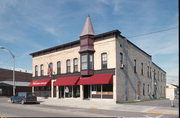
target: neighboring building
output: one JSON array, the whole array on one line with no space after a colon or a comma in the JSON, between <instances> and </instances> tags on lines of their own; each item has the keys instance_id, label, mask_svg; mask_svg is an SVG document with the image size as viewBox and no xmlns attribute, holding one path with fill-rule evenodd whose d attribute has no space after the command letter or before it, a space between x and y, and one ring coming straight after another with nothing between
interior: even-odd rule
<instances>
[{"instance_id":1,"label":"neighboring building","mask_svg":"<svg viewBox=\"0 0 180 118\"><path fill-rule=\"evenodd\" d=\"M12 70L4 69L0 68L0 96L12 96L13 94L13 72ZM28 86L29 84L32 80L32 74L25 72L15 71L15 85L16 87L15 92L31 92L32 90L32 88Z\"/></svg>"},{"instance_id":2,"label":"neighboring building","mask_svg":"<svg viewBox=\"0 0 180 118\"><path fill-rule=\"evenodd\" d=\"M79 40L65 44L35 52L30 54L32 57L32 62L33 80L30 85L35 93L39 96L46 96L60 98L70 98L93 99L110 99L116 102L129 101L138 99L163 98L165 97L166 76L166 72L152 62L152 57L124 37L119 30L115 30L96 35L95 36L91 21L89 16L88 16L83 30Z\"/></svg>"},{"instance_id":3,"label":"neighboring building","mask_svg":"<svg viewBox=\"0 0 180 118\"><path fill-rule=\"evenodd\" d=\"M166 86L166 98L168 99L172 98L177 99L179 99L179 86L175 84L171 83L167 83Z\"/></svg>"}]
</instances>

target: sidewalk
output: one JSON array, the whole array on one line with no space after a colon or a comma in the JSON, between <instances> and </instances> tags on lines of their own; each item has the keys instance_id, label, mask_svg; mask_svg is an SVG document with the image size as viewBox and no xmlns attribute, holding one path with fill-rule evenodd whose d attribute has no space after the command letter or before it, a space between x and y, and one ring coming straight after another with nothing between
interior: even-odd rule
<instances>
[{"instance_id":1,"label":"sidewalk","mask_svg":"<svg viewBox=\"0 0 180 118\"><path fill-rule=\"evenodd\" d=\"M178 110L179 108L164 107L154 106L148 106L125 104L116 104L110 100L90 100L72 99L64 99L50 98L46 99L42 98L38 98L38 102L39 100L41 104L50 105L59 106L63 106L79 108L97 109L109 110L120 111L137 112L149 113L160 114L170 114L177 115L179 114Z\"/></svg>"}]
</instances>

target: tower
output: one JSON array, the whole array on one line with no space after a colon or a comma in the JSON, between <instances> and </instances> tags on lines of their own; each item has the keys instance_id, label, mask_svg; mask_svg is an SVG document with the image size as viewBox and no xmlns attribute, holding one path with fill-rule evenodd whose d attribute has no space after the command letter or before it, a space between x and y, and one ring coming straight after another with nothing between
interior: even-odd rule
<instances>
[{"instance_id":1,"label":"tower","mask_svg":"<svg viewBox=\"0 0 180 118\"><path fill-rule=\"evenodd\" d=\"M82 32L80 36L80 49L79 53L80 53L81 72L81 76L88 76L93 75L94 71L94 51L95 53L94 46L94 34L95 36L94 32L90 17L89 15L86 19L86 21Z\"/></svg>"}]
</instances>

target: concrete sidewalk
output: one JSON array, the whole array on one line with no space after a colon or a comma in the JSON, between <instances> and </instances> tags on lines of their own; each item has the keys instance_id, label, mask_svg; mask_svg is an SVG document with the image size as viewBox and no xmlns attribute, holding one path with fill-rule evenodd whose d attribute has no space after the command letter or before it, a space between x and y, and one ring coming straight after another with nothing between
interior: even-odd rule
<instances>
[{"instance_id":1,"label":"concrete sidewalk","mask_svg":"<svg viewBox=\"0 0 180 118\"><path fill-rule=\"evenodd\" d=\"M68 98L70 99L62 99L50 98L46 99L42 98L38 98L38 102L39 100L41 104L50 105L59 106L63 106L79 108L97 109L109 110L118 111L138 112L146 113L161 114L169 114L178 115L179 113L179 108L164 107L156 106L135 105L127 104L116 104L110 100L88 100L74 99Z\"/></svg>"}]
</instances>

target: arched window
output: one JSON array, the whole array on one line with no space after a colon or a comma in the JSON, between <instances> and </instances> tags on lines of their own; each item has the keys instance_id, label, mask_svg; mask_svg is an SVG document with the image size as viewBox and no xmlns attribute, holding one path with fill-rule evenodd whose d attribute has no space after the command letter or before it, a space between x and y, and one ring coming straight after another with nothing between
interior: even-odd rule
<instances>
[{"instance_id":1,"label":"arched window","mask_svg":"<svg viewBox=\"0 0 180 118\"><path fill-rule=\"evenodd\" d=\"M51 78L52 75L53 69L53 64L51 63L49 63L48 68L48 74Z\"/></svg>"},{"instance_id":2,"label":"arched window","mask_svg":"<svg viewBox=\"0 0 180 118\"><path fill-rule=\"evenodd\" d=\"M70 60L69 58L66 62L66 72L69 73L70 73Z\"/></svg>"},{"instance_id":3,"label":"arched window","mask_svg":"<svg viewBox=\"0 0 180 118\"><path fill-rule=\"evenodd\" d=\"M107 67L107 53L102 53L101 56L101 65L102 69L106 69Z\"/></svg>"},{"instance_id":4,"label":"arched window","mask_svg":"<svg viewBox=\"0 0 180 118\"><path fill-rule=\"evenodd\" d=\"M35 76L38 76L38 66L36 64L35 69Z\"/></svg>"},{"instance_id":5,"label":"arched window","mask_svg":"<svg viewBox=\"0 0 180 118\"><path fill-rule=\"evenodd\" d=\"M57 74L60 74L61 72L61 62L59 60L57 63Z\"/></svg>"},{"instance_id":6,"label":"arched window","mask_svg":"<svg viewBox=\"0 0 180 118\"><path fill-rule=\"evenodd\" d=\"M44 74L44 67L42 63L40 66L40 75L43 76Z\"/></svg>"},{"instance_id":7,"label":"arched window","mask_svg":"<svg viewBox=\"0 0 180 118\"><path fill-rule=\"evenodd\" d=\"M136 59L134 59L134 73L137 73L136 68Z\"/></svg>"},{"instance_id":8,"label":"arched window","mask_svg":"<svg viewBox=\"0 0 180 118\"><path fill-rule=\"evenodd\" d=\"M74 68L74 72L78 72L78 59L76 57L73 61Z\"/></svg>"}]
</instances>

